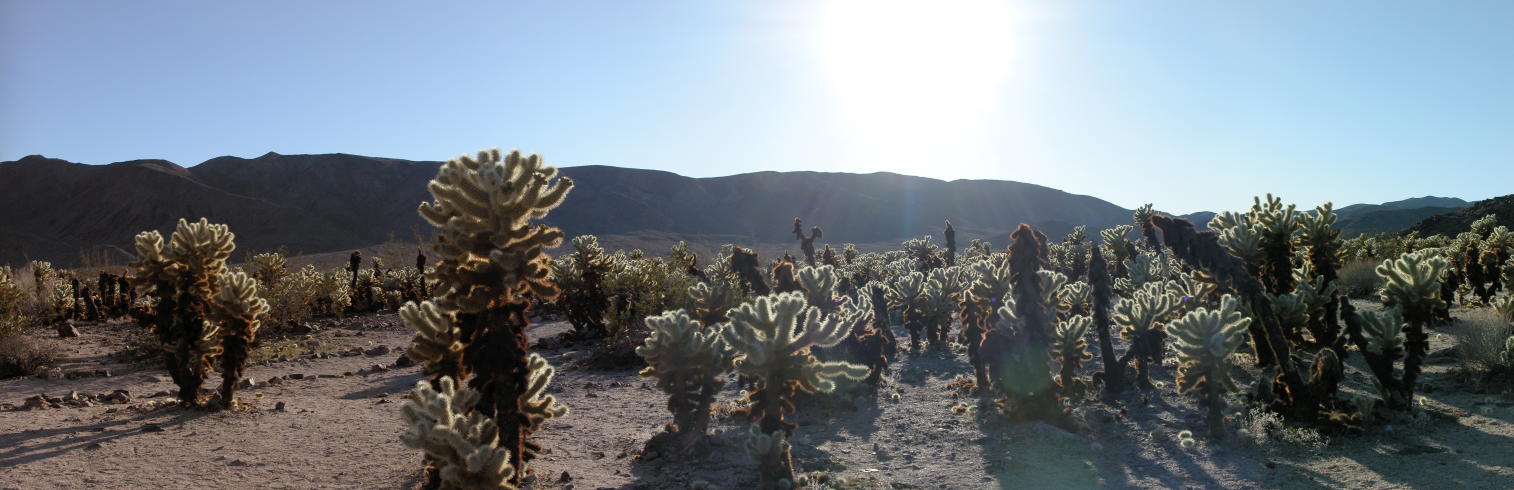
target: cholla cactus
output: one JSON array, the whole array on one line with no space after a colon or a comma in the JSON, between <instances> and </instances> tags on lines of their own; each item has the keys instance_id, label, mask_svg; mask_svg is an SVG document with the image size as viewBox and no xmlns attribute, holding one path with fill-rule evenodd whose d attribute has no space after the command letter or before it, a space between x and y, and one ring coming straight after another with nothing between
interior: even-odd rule
<instances>
[{"instance_id":1,"label":"cholla cactus","mask_svg":"<svg viewBox=\"0 0 1514 490\"><path fill-rule=\"evenodd\" d=\"M1077 315L1087 315L1089 303L1092 293L1092 287L1086 282L1079 281L1065 284L1057 290L1057 310L1060 316Z\"/></svg>"},{"instance_id":2,"label":"cholla cactus","mask_svg":"<svg viewBox=\"0 0 1514 490\"><path fill-rule=\"evenodd\" d=\"M987 390L990 386L988 364L982 356L982 343L988 332L992 330L996 323L994 317L997 310L1007 302L1014 301L1009 298L1012 278L1008 261L995 261L987 257L972 264L974 280L962 297L961 315L963 326L963 336L967 343L969 360L975 371L977 387Z\"/></svg>"},{"instance_id":3,"label":"cholla cactus","mask_svg":"<svg viewBox=\"0 0 1514 490\"><path fill-rule=\"evenodd\" d=\"M1131 345L1125 357L1134 358L1137 371L1137 380L1144 387L1150 387L1148 366L1161 363L1166 335L1161 326L1168 320L1178 304L1179 298L1164 290L1160 283L1149 283L1130 297L1118 301L1114 307L1114 321L1121 329L1120 334L1131 341Z\"/></svg>"},{"instance_id":4,"label":"cholla cactus","mask_svg":"<svg viewBox=\"0 0 1514 490\"><path fill-rule=\"evenodd\" d=\"M727 321L726 311L740 303L743 298L741 292L730 283L717 279L713 279L709 281L697 283L689 288L690 303L688 309L699 322L706 327Z\"/></svg>"},{"instance_id":5,"label":"cholla cactus","mask_svg":"<svg viewBox=\"0 0 1514 490\"><path fill-rule=\"evenodd\" d=\"M765 296L771 292L766 279L759 267L760 263L757 253L753 250L742 247L732 247L729 262L729 268L737 274L746 286L748 290L757 296Z\"/></svg>"},{"instance_id":6,"label":"cholla cactus","mask_svg":"<svg viewBox=\"0 0 1514 490\"><path fill-rule=\"evenodd\" d=\"M470 389L458 390L452 377L443 377L438 382L438 389L433 389L429 382L419 381L401 411L402 417L410 427L400 438L407 447L423 450L428 458L437 464L440 487L456 489L485 489L516 488L512 483L516 474L510 451L499 444L499 428L494 421L473 409L479 399L479 393Z\"/></svg>"},{"instance_id":7,"label":"cholla cactus","mask_svg":"<svg viewBox=\"0 0 1514 490\"><path fill-rule=\"evenodd\" d=\"M919 349L925 322L923 315L926 308L925 283L925 274L918 272L912 272L898 278L887 292L886 296L889 307L901 309L903 324L911 336L911 349Z\"/></svg>"},{"instance_id":8,"label":"cholla cactus","mask_svg":"<svg viewBox=\"0 0 1514 490\"><path fill-rule=\"evenodd\" d=\"M958 308L959 300L967 284L965 271L958 267L950 266L934 269L930 271L922 291L919 315L927 340L934 345L944 345L949 332L953 314Z\"/></svg>"},{"instance_id":9,"label":"cholla cactus","mask_svg":"<svg viewBox=\"0 0 1514 490\"><path fill-rule=\"evenodd\" d=\"M793 233L801 244L801 248L806 258L806 264L812 267L816 266L814 242L817 239L822 237L823 233L820 227L816 226L811 227L810 235L806 236L802 228L802 221L799 217L795 217L793 225Z\"/></svg>"},{"instance_id":10,"label":"cholla cactus","mask_svg":"<svg viewBox=\"0 0 1514 490\"><path fill-rule=\"evenodd\" d=\"M217 275L217 282L220 289L213 301L209 316L218 323L223 334L221 359L223 379L221 390L221 400L224 407L229 408L235 406L234 391L242 377L244 367L262 320L269 309L267 302L259 297L259 283L241 271L231 271Z\"/></svg>"},{"instance_id":11,"label":"cholla cactus","mask_svg":"<svg viewBox=\"0 0 1514 490\"><path fill-rule=\"evenodd\" d=\"M179 398L185 403L198 403L200 388L214 358L221 353L219 324L207 316L219 291L219 279L226 270L225 261L234 249L234 236L225 225L212 224L202 217L198 222L191 223L181 219L167 246L157 231L139 233L135 239L139 260L131 264L136 274L134 285L158 299L150 323L162 346L169 371L179 388Z\"/></svg>"},{"instance_id":12,"label":"cholla cactus","mask_svg":"<svg viewBox=\"0 0 1514 490\"><path fill-rule=\"evenodd\" d=\"M401 317L419 333L410 355L423 362L433 384L454 375L480 394L474 410L499 425L499 446L509 452L511 466L516 468L514 485L540 448L528 439L544 420L567 414L550 396L542 396L553 372L543 358L529 354L526 335L529 296L546 301L558 297L558 289L550 281L551 258L542 250L561 244L562 230L531 222L545 217L550 210L561 204L573 183L536 155L524 156L517 150L503 155L496 149L446 161L428 187L435 201L419 205L419 214L439 229L433 250L438 259L429 273L436 284L433 299L415 306L407 305Z\"/></svg>"},{"instance_id":13,"label":"cholla cactus","mask_svg":"<svg viewBox=\"0 0 1514 490\"><path fill-rule=\"evenodd\" d=\"M1155 229L1151 222L1151 217L1154 215L1153 206L1150 202L1137 208L1132 215L1132 219L1135 226L1141 229L1146 242L1145 245L1152 250L1160 250L1161 244L1156 234Z\"/></svg>"},{"instance_id":14,"label":"cholla cactus","mask_svg":"<svg viewBox=\"0 0 1514 490\"><path fill-rule=\"evenodd\" d=\"M1114 264L1115 269L1113 273L1113 278L1123 278L1127 276L1127 272L1123 265L1124 261L1131 258L1137 254L1137 249L1128 237L1134 226L1130 225L1119 225L1100 231L1100 237L1104 245L1104 249L1109 255L1105 257L1106 261Z\"/></svg>"},{"instance_id":15,"label":"cholla cactus","mask_svg":"<svg viewBox=\"0 0 1514 490\"><path fill-rule=\"evenodd\" d=\"M956 252L957 248L956 237L956 231L950 220L946 219L943 234L946 242L945 265L949 267L956 265Z\"/></svg>"},{"instance_id":16,"label":"cholla cactus","mask_svg":"<svg viewBox=\"0 0 1514 490\"><path fill-rule=\"evenodd\" d=\"M673 414L674 422L668 426L668 432L682 435L680 446L685 448L704 436L708 423L711 404L723 385L721 378L731 367L729 350L721 338L725 325L702 326L681 309L645 319L651 331L643 344L634 350L646 361L647 367L640 372L641 376L655 378L660 389L669 394L668 409Z\"/></svg>"},{"instance_id":17,"label":"cholla cactus","mask_svg":"<svg viewBox=\"0 0 1514 490\"><path fill-rule=\"evenodd\" d=\"M901 244L908 257L915 261L916 270L927 272L932 269L944 266L945 262L939 252L939 248L933 244L933 237L928 234L919 238L906 240Z\"/></svg>"},{"instance_id":18,"label":"cholla cactus","mask_svg":"<svg viewBox=\"0 0 1514 490\"><path fill-rule=\"evenodd\" d=\"M574 238L572 242L574 252L554 264L554 279L562 292L558 301L574 329L574 334L581 338L597 338L606 335L605 315L610 301L602 283L615 265L615 257L606 255L594 235L583 235Z\"/></svg>"},{"instance_id":19,"label":"cholla cactus","mask_svg":"<svg viewBox=\"0 0 1514 490\"><path fill-rule=\"evenodd\" d=\"M1248 325L1252 320L1238 311L1239 300L1227 294L1221 297L1219 309L1199 308L1168 324L1165 329L1172 338L1180 363L1176 383L1177 392L1182 393L1201 391L1208 415L1207 420L1211 437L1223 434L1224 393L1235 389L1228 357L1233 354L1244 340Z\"/></svg>"},{"instance_id":20,"label":"cholla cactus","mask_svg":"<svg viewBox=\"0 0 1514 490\"><path fill-rule=\"evenodd\" d=\"M1176 280L1164 283L1167 293L1179 297L1178 309L1185 312L1190 311L1198 307L1209 303L1211 295L1218 290L1217 285L1204 279L1199 273L1179 274Z\"/></svg>"},{"instance_id":21,"label":"cholla cactus","mask_svg":"<svg viewBox=\"0 0 1514 490\"><path fill-rule=\"evenodd\" d=\"M744 304L730 312L732 327L722 334L736 353L734 364L738 372L756 380L756 388L750 394L751 405L750 414L766 444L761 444L761 480L764 488L778 488L783 481L793 482L795 477L791 458L785 445L776 443L772 438L786 438L796 425L784 419L784 415L795 411L794 398L798 393L829 392L835 388L837 379L863 379L869 374L867 367L839 361L821 362L810 353L812 348L834 346L843 341L854 326L851 322L860 321L860 315L821 315L817 309L807 305L802 294L791 292L759 297L753 302ZM802 329L796 329L796 321L802 314L806 321Z\"/></svg>"},{"instance_id":22,"label":"cholla cactus","mask_svg":"<svg viewBox=\"0 0 1514 490\"><path fill-rule=\"evenodd\" d=\"M1423 357L1427 354L1429 338L1424 329L1433 320L1436 309L1443 305L1439 296L1441 276L1449 266L1444 258L1432 252L1423 251L1406 254L1397 259L1384 261L1377 269L1377 273L1386 280L1381 295L1385 308L1399 307L1407 326L1403 328L1405 339L1406 356L1404 360L1403 379L1399 387L1399 397L1389 400L1391 406L1407 408L1412 398Z\"/></svg>"},{"instance_id":23,"label":"cholla cactus","mask_svg":"<svg viewBox=\"0 0 1514 490\"><path fill-rule=\"evenodd\" d=\"M286 268L287 260L282 253L275 252L256 254L251 259L254 277L266 288L270 288L282 277L288 273Z\"/></svg>"},{"instance_id":24,"label":"cholla cactus","mask_svg":"<svg viewBox=\"0 0 1514 490\"><path fill-rule=\"evenodd\" d=\"M1254 198L1254 204L1251 211L1247 216L1258 236L1263 257L1261 267L1263 281L1271 294L1283 294L1292 290L1294 285L1292 279L1293 236L1300 227L1299 216L1295 211L1296 207L1293 203L1284 207L1280 198L1275 198L1269 192L1265 202L1259 197Z\"/></svg>"},{"instance_id":25,"label":"cholla cactus","mask_svg":"<svg viewBox=\"0 0 1514 490\"><path fill-rule=\"evenodd\" d=\"M1078 315L1059 323L1054 334L1051 353L1060 363L1060 386L1064 396L1074 396L1080 393L1086 388L1086 384L1077 376L1083 361L1091 359L1092 355L1087 350L1087 343L1085 337L1093 321L1090 317Z\"/></svg>"}]
</instances>

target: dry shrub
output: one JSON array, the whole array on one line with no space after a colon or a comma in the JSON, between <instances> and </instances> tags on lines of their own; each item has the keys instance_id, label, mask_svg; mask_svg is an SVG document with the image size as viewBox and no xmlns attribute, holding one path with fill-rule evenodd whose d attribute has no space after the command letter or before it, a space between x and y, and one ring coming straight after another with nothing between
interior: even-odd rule
<instances>
[{"instance_id":1,"label":"dry shrub","mask_svg":"<svg viewBox=\"0 0 1514 490\"><path fill-rule=\"evenodd\" d=\"M1351 298L1361 299L1366 298L1374 298L1384 282L1383 278L1376 273L1377 262L1366 260L1352 260L1341 268L1336 283L1339 291Z\"/></svg>"},{"instance_id":2,"label":"dry shrub","mask_svg":"<svg viewBox=\"0 0 1514 490\"><path fill-rule=\"evenodd\" d=\"M56 360L52 353L57 352L57 347L49 342L32 338L23 334L17 333L0 337L0 379L34 375L46 367L54 364Z\"/></svg>"},{"instance_id":3,"label":"dry shrub","mask_svg":"<svg viewBox=\"0 0 1514 490\"><path fill-rule=\"evenodd\" d=\"M1463 329L1456 346L1456 352L1463 367L1473 372L1506 373L1514 373L1514 360L1505 355L1506 343L1514 333L1514 329L1499 319L1491 308L1479 308L1457 315Z\"/></svg>"}]
</instances>

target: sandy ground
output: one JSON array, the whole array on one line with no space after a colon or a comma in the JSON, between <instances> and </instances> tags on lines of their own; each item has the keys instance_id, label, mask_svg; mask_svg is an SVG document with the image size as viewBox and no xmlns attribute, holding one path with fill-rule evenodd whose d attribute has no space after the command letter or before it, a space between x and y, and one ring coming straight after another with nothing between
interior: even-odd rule
<instances>
[{"instance_id":1,"label":"sandy ground","mask_svg":"<svg viewBox=\"0 0 1514 490\"><path fill-rule=\"evenodd\" d=\"M1457 325L1436 329L1425 377L1425 403L1421 414L1356 435L1334 434L1315 440L1309 429L1282 429L1272 436L1205 441L1199 407L1168 389L1130 393L1118 401L1081 401L1074 412L1082 427L1071 431L1040 423L1010 423L990 406L947 386L972 372L961 351L902 352L886 382L876 393L862 386L802 403L793 440L797 466L829 484L854 488L1069 488L1092 487L1191 488L1514 488L1514 395L1465 392L1454 374ZM126 349L138 328L119 323L80 326L83 337L56 341L66 373L89 374L75 379L24 378L0 381L0 488L391 488L416 486L420 454L399 444L401 396L419 379L419 368L393 366L411 335L393 314L329 320L319 334L263 342L307 351L295 359L256 363L248 372L257 385L239 392L243 410L217 412L158 405L173 386L157 363L127 363L110 354ZM541 351L560 369L552 390L574 412L547 424L537 439L547 450L533 466L535 488L741 488L755 485L755 465L740 448L749 424L729 415L716 416L709 439L690 454L665 454L646 444L669 421L664 396L632 371L589 371L570 367L587 355L588 345L558 345ZM1346 390L1370 394L1370 378L1355 355ZM42 394L62 400L56 408L23 409L29 397ZM567 329L563 323L543 323L532 330L535 338L551 337ZM734 407L741 392L733 380L716 403ZM1185 429L1201 434L1196 447L1183 449L1176 436ZM1173 368L1156 368L1153 378L1171 387ZM115 390L128 390L130 401L110 400ZM70 391L98 401L67 401ZM1084 367L1098 369L1097 358Z\"/></svg>"}]
</instances>

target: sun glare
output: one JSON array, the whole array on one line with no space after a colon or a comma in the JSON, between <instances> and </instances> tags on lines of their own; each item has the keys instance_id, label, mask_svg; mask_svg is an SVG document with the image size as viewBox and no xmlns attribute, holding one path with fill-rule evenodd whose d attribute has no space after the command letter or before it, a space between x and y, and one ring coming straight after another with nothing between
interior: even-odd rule
<instances>
[{"instance_id":1,"label":"sun glare","mask_svg":"<svg viewBox=\"0 0 1514 490\"><path fill-rule=\"evenodd\" d=\"M962 169L982 169L992 163L993 136L982 129L999 109L1011 60L1014 14L1006 3L990 0L967 0L943 2L882 1L834 1L823 4L816 26L816 39L827 79L833 87L848 167L932 176L962 175Z\"/></svg>"}]
</instances>

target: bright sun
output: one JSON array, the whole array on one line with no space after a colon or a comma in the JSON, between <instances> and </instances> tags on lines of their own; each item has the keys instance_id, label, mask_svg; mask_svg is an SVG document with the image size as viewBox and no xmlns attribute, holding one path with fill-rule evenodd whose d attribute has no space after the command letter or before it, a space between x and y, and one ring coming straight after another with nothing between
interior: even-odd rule
<instances>
[{"instance_id":1,"label":"bright sun","mask_svg":"<svg viewBox=\"0 0 1514 490\"><path fill-rule=\"evenodd\" d=\"M984 169L992 164L993 135L983 130L999 108L1010 64L1012 11L1004 3L992 0L961 0L933 2L887 0L859 1L831 1L823 4L815 29L824 72L832 85L845 136L844 153L849 167L861 170L886 170L917 175L940 176L966 169Z\"/></svg>"}]
</instances>

